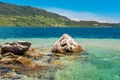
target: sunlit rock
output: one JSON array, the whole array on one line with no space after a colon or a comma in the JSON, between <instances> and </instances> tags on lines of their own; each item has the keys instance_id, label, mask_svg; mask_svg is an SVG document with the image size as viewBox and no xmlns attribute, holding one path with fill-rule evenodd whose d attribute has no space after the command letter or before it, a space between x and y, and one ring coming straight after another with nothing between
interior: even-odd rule
<instances>
[{"instance_id":1,"label":"sunlit rock","mask_svg":"<svg viewBox=\"0 0 120 80\"><path fill-rule=\"evenodd\" d=\"M80 47L82 46L79 46L77 42L75 42L73 38L69 35L67 34L63 34L61 38L54 43L52 50L52 52L57 53L71 53L80 52L84 50Z\"/></svg>"}]
</instances>

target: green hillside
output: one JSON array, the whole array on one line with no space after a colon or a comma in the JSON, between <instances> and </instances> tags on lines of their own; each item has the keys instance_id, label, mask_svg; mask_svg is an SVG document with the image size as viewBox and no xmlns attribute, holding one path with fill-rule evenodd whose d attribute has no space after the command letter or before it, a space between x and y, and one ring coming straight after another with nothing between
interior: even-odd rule
<instances>
[{"instance_id":1,"label":"green hillside","mask_svg":"<svg viewBox=\"0 0 120 80\"><path fill-rule=\"evenodd\" d=\"M115 26L120 26L120 24L112 24L104 23L100 23L93 21L84 21L76 22L78 21L73 21L68 18L54 13L48 12L42 9L38 9L33 7L27 6L20 6L13 4L6 3L2 2L0 2L0 26L12 26L27 27L69 27L67 26L75 27L73 26L78 27L89 27L87 26L95 27L104 26L108 27Z\"/></svg>"}]
</instances>

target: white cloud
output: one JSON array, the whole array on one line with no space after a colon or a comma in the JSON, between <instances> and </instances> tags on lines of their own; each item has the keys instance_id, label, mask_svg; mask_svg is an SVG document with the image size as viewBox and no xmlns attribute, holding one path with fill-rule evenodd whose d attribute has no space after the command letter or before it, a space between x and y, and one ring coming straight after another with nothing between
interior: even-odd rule
<instances>
[{"instance_id":1,"label":"white cloud","mask_svg":"<svg viewBox=\"0 0 120 80\"><path fill-rule=\"evenodd\" d=\"M89 20L101 22L107 23L105 22L110 23L119 23L120 21L119 19L110 17L102 16L99 15L94 13L88 12L79 12L68 10L56 8L43 8L50 12L53 12L67 17L71 19L71 20L75 20L78 21L80 20L91 21Z\"/></svg>"}]
</instances>

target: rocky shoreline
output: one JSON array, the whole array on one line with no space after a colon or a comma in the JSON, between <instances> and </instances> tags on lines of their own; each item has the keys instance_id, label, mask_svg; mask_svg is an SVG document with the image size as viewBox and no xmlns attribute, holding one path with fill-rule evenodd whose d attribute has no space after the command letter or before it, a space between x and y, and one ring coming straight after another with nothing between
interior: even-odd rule
<instances>
[{"instance_id":1,"label":"rocky shoreline","mask_svg":"<svg viewBox=\"0 0 120 80\"><path fill-rule=\"evenodd\" d=\"M24 80L29 78L33 79L32 78L40 80L54 80L54 76L55 72L59 69L65 69L66 67L67 66L60 61L61 57L65 57L66 55L70 58L68 59L73 59L77 57L77 55L82 54L84 50L83 50L81 46L80 46L67 34L63 34L61 38L57 41L56 41L51 50L52 53L48 54L45 54L43 49L38 48L34 48L30 46L33 45L29 42L22 41L12 42L8 42L3 45L1 45L0 50L0 71L1 79L6 79L6 80L10 79L13 80L15 79L20 80Z\"/></svg>"}]
</instances>

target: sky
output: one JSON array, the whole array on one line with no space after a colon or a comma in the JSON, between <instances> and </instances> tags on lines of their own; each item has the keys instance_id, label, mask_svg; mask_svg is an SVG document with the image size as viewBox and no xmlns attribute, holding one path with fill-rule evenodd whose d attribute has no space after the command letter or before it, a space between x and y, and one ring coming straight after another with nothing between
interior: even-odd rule
<instances>
[{"instance_id":1,"label":"sky","mask_svg":"<svg viewBox=\"0 0 120 80\"><path fill-rule=\"evenodd\" d=\"M15 4L29 6L31 6L44 9L50 12L58 13L59 14L67 17L73 20L79 21L80 20L84 20L88 21L90 20L102 22L116 23L120 22L120 0L0 0L0 2L5 2Z\"/></svg>"}]
</instances>

